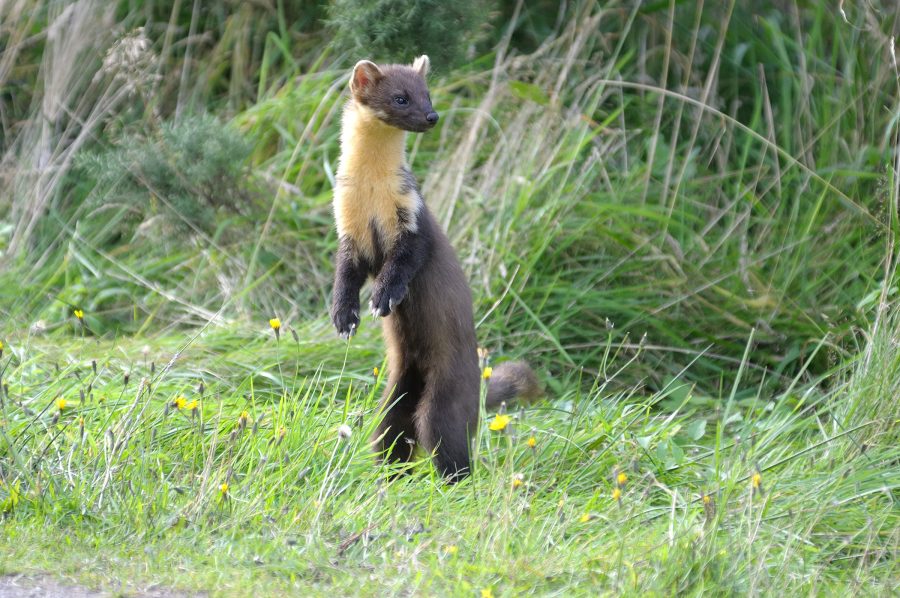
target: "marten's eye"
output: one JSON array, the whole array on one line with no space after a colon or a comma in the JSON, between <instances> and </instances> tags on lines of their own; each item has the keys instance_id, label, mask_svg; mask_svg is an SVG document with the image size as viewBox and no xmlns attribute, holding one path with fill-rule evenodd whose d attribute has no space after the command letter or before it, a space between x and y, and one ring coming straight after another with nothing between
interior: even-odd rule
<instances>
[{"instance_id":1,"label":"marten's eye","mask_svg":"<svg viewBox=\"0 0 900 598\"><path fill-rule=\"evenodd\" d=\"M394 102L399 105L404 106L408 104L408 100L405 97L401 96L395 96L394 98Z\"/></svg>"}]
</instances>

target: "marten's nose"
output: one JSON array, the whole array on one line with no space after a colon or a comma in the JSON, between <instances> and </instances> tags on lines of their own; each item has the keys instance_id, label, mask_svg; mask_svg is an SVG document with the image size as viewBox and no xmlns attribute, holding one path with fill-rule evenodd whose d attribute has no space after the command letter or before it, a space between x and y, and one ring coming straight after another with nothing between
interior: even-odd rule
<instances>
[{"instance_id":1,"label":"marten's nose","mask_svg":"<svg viewBox=\"0 0 900 598\"><path fill-rule=\"evenodd\" d=\"M437 123L439 119L439 114L433 111L426 115L426 120L429 124L433 124Z\"/></svg>"}]
</instances>

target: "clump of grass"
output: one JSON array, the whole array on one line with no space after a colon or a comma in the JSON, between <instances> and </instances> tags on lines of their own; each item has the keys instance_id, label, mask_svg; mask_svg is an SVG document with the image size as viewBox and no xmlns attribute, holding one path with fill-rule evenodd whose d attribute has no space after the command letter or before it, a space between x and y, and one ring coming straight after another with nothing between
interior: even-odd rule
<instances>
[{"instance_id":1,"label":"clump of grass","mask_svg":"<svg viewBox=\"0 0 900 598\"><path fill-rule=\"evenodd\" d=\"M113 221L120 227L107 233L130 237L137 225L145 228L143 235L159 240L169 238L174 234L210 233L215 230L219 212L246 213L250 203L245 166L250 150L249 145L234 128L224 125L210 114L162 124L158 132L147 138L133 134L122 135L109 149L100 153L84 153L79 156L78 164L83 172L97 181L85 205L89 220Z\"/></svg>"}]
</instances>

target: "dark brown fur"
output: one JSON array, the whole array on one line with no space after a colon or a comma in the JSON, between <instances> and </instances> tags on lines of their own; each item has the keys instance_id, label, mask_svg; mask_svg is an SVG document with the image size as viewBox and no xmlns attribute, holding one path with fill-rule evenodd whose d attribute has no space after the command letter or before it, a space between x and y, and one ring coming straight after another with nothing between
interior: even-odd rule
<instances>
[{"instance_id":1,"label":"dark brown fur","mask_svg":"<svg viewBox=\"0 0 900 598\"><path fill-rule=\"evenodd\" d=\"M375 250L363 253L350 235L340 236L331 318L341 336L353 335L359 323L359 292L366 279L374 278L370 307L381 318L388 352L389 376L382 406L384 416L373 438L378 453L391 462L410 461L416 443L433 455L437 469L452 482L470 472L470 439L476 428L479 410L480 374L473 317L471 289L448 238L420 197L415 178L405 165L395 172L397 196L418 198L417 203L397 202L395 219L398 230L388 238L374 221L370 226L357 226L351 230L365 231L374 240ZM426 131L437 121L423 77L428 68L426 56L423 69L401 66L380 67L364 61L357 65L351 83L354 100L366 106L383 122L405 131ZM498 403L538 388L531 370L517 362L498 366L489 386L488 400ZM407 98L405 104L396 102L397 97ZM357 213L343 204L347 214Z\"/></svg>"}]
</instances>

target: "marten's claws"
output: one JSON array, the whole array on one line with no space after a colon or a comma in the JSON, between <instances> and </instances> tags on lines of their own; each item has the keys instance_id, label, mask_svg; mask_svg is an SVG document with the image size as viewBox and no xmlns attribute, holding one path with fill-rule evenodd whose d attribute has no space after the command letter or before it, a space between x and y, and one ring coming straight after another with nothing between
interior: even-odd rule
<instances>
[{"instance_id":1,"label":"marten's claws","mask_svg":"<svg viewBox=\"0 0 900 598\"><path fill-rule=\"evenodd\" d=\"M370 302L370 306L373 316L378 317L385 317L391 314L401 303L405 297L407 288L395 285L385 288L384 286L376 285Z\"/></svg>"},{"instance_id":2,"label":"marten's claws","mask_svg":"<svg viewBox=\"0 0 900 598\"><path fill-rule=\"evenodd\" d=\"M350 323L349 329L339 332L339 336L344 340L348 340L350 338L355 335L357 327L356 323ZM354 311L354 315L358 318L358 314Z\"/></svg>"},{"instance_id":3,"label":"marten's claws","mask_svg":"<svg viewBox=\"0 0 900 598\"><path fill-rule=\"evenodd\" d=\"M348 309L334 309L332 319L338 333L341 338L346 340L355 334L359 323L359 309Z\"/></svg>"}]
</instances>

